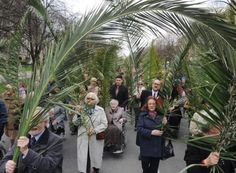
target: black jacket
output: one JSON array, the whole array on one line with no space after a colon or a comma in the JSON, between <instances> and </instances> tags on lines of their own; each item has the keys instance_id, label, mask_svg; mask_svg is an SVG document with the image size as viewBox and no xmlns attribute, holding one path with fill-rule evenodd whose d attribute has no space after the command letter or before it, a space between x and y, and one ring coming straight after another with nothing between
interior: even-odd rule
<instances>
[{"instance_id":1,"label":"black jacket","mask_svg":"<svg viewBox=\"0 0 236 173\"><path fill-rule=\"evenodd\" d=\"M20 155L17 164L17 168L15 172L16 173L62 173L62 168L63 156L62 152L63 146L63 139L51 132L47 129L45 129L44 133L41 135L39 139L34 146L33 148L29 147L29 150L25 158L23 159L21 153ZM1 159L0 166L0 173L5 173L5 165L7 161L12 159L13 155L13 150L10 150L2 160Z\"/></svg>"},{"instance_id":2,"label":"black jacket","mask_svg":"<svg viewBox=\"0 0 236 173\"><path fill-rule=\"evenodd\" d=\"M151 96L152 96L152 90L143 90L141 93L140 99L141 105L141 107L145 104L148 97Z\"/></svg>"},{"instance_id":3,"label":"black jacket","mask_svg":"<svg viewBox=\"0 0 236 173\"><path fill-rule=\"evenodd\" d=\"M115 99L119 101L119 106L121 107L125 107L127 105L128 101L128 91L127 87L123 85L119 86L119 91L117 95L116 94L116 90L117 86L116 85L112 85L110 89L110 95L111 99Z\"/></svg>"},{"instance_id":4,"label":"black jacket","mask_svg":"<svg viewBox=\"0 0 236 173\"><path fill-rule=\"evenodd\" d=\"M187 145L187 148L185 153L184 160L185 160L187 165L196 164L201 164L201 161L205 159L209 156L210 152L211 151L204 150L191 145ZM224 171L224 173L234 173L234 169L233 162L228 160L224 160L220 159L218 163L218 164ZM195 166L197 167L193 167L188 170L187 173L210 173L210 166L209 168L202 166ZM202 145L201 147L207 148L208 147L209 149L209 145ZM195 144L198 145L199 147L199 144Z\"/></svg>"}]
</instances>

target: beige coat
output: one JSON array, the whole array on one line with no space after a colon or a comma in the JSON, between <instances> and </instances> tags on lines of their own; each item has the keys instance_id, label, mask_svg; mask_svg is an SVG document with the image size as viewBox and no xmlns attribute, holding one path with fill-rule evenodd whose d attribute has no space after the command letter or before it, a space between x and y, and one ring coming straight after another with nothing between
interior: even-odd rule
<instances>
[{"instance_id":1,"label":"beige coat","mask_svg":"<svg viewBox=\"0 0 236 173\"><path fill-rule=\"evenodd\" d=\"M93 125L88 117L85 117L84 120L85 123L81 124L78 129L77 144L77 153L78 171L81 172L86 172L88 149L89 147L89 151L91 163L91 167L100 168L101 168L102 164L102 160L104 144L104 140L97 140L96 137L96 133L102 132L106 129L108 125L106 116L103 108L99 106L98 107L96 104L94 113L91 115L91 119L93 123ZM92 128L94 125L94 128L95 134L89 137L86 132L86 128ZM73 118L73 123L78 125L77 118Z\"/></svg>"},{"instance_id":2,"label":"beige coat","mask_svg":"<svg viewBox=\"0 0 236 173\"><path fill-rule=\"evenodd\" d=\"M126 121L127 123L127 117L125 112L123 108L119 107L118 108L115 112L110 111L112 110L110 109L106 110L106 115L108 120L108 124L112 124L116 125L122 132L122 125L119 121L122 117L125 124Z\"/></svg>"}]
</instances>

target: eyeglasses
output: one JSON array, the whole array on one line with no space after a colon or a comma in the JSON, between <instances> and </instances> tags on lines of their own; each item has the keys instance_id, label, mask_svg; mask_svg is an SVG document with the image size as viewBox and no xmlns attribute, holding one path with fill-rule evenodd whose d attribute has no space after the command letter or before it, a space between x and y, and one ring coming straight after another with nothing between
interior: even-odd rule
<instances>
[{"instance_id":1,"label":"eyeglasses","mask_svg":"<svg viewBox=\"0 0 236 173\"><path fill-rule=\"evenodd\" d=\"M87 97L87 100L96 100L93 98Z\"/></svg>"}]
</instances>

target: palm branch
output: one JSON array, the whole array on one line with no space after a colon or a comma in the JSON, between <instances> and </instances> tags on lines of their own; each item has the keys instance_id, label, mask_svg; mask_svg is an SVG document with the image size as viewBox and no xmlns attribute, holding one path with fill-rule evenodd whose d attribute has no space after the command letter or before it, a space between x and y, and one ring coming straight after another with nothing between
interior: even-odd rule
<instances>
[{"instance_id":1,"label":"palm branch","mask_svg":"<svg viewBox=\"0 0 236 173\"><path fill-rule=\"evenodd\" d=\"M179 48L178 52L179 52L178 54L170 65L170 66L165 73L165 74L162 81L162 86L160 92L160 94L164 101L163 106L162 108L159 108L159 110L165 117L169 113L169 109L172 105L173 107L174 98L172 98L172 94L174 87L174 82L176 78L177 78L180 71L183 71L183 64L186 60L186 58L191 47L191 43L190 41L186 43L185 44L185 45ZM168 128L168 126L164 126L161 128L164 128L166 135L169 136L168 132L172 131L172 127Z\"/></svg>"},{"instance_id":2,"label":"palm branch","mask_svg":"<svg viewBox=\"0 0 236 173\"><path fill-rule=\"evenodd\" d=\"M114 44L115 45L103 45L103 48L100 48L91 62L91 71L93 75L94 76L98 78L101 82L100 83L100 92L99 97L100 101L100 105L105 108L108 106L110 98L109 92L111 81L112 81L114 77L116 64L115 65L117 58L118 60L117 54L118 46Z\"/></svg>"},{"instance_id":3,"label":"palm branch","mask_svg":"<svg viewBox=\"0 0 236 173\"><path fill-rule=\"evenodd\" d=\"M143 57L143 62L142 62L144 67L143 72L145 83L147 83L149 87L150 86L153 79L159 78L159 80L162 76L162 70L161 59L158 54L155 47L154 41L153 41L150 46L146 53L144 59Z\"/></svg>"},{"instance_id":4,"label":"palm branch","mask_svg":"<svg viewBox=\"0 0 236 173\"><path fill-rule=\"evenodd\" d=\"M198 59L199 67L193 66L194 75L192 73L194 89L192 88L201 98L208 102L210 106L214 111L214 113L207 108L199 104L195 105L195 112L197 112L204 118L208 125L212 125L217 127L221 130L219 138L207 137L204 138L194 137L194 145L192 140L187 141L189 144L199 148L202 144L206 145L211 146L211 149L203 147L202 149L210 151L216 151L220 152L220 156L222 159L233 160L236 158L235 154L230 151L235 145L234 139L235 137L235 133L233 129L236 124L234 114L235 95L233 89L232 91L234 85L232 79L232 74L226 67L222 65L222 59L215 54L211 51L205 52L207 53L202 53ZM219 166L211 167L213 172L217 170L221 172ZM197 110L204 110L208 115L203 114Z\"/></svg>"},{"instance_id":5,"label":"palm branch","mask_svg":"<svg viewBox=\"0 0 236 173\"><path fill-rule=\"evenodd\" d=\"M121 18L127 18L128 21L130 16L135 17L136 21L143 24L145 26L151 25L153 30L157 30L160 28L174 32L173 28L182 33L188 34L189 38L194 41L196 35L192 34L193 29L192 24L193 19L198 24L197 27L202 31L199 35L203 35L214 45L220 43L223 48L230 46L226 51L232 50L235 42L236 31L231 26L227 25L223 22L219 22L219 18L213 14L205 10L194 8L180 0L173 1L165 0L155 1L157 0L151 0L149 1L132 1L127 4L125 8L114 7L103 4L96 9L80 18L77 23L70 27L60 41L56 42L54 41L48 45L45 55L45 63L41 74L40 75L39 83L37 87L35 87L35 75L33 75L28 89L30 94L27 96L23 111L23 115L21 121L18 136L26 135L29 129L39 121L32 121L32 117L34 112L46 90L48 82L52 79L62 62L67 59L68 56L73 47L86 39L90 41L94 38L106 39L112 36L119 36L119 34L114 34L114 30L121 28L117 24ZM14 160L16 160L19 153L19 149L15 149ZM206 35L205 32L213 32L214 34ZM48 107L50 106L46 106L45 111ZM92 37L87 38L88 35ZM231 36L229 38L227 34Z\"/></svg>"}]
</instances>

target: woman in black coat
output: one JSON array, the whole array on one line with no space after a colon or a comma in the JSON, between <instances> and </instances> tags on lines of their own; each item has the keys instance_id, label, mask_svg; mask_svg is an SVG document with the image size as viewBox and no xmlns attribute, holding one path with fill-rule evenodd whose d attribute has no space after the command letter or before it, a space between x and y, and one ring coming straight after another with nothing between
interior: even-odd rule
<instances>
[{"instance_id":1,"label":"woman in black coat","mask_svg":"<svg viewBox=\"0 0 236 173\"><path fill-rule=\"evenodd\" d=\"M140 148L140 152L142 165L143 173L157 173L159 164L159 161L161 157L162 152L161 151L163 138L162 137L163 131L159 130L158 130L162 124L166 124L167 122L166 118L163 118L163 116L158 115L156 111L157 105L156 100L152 97L148 97L146 105L144 107L144 111L140 113L137 128L139 136Z\"/></svg>"}]
</instances>

